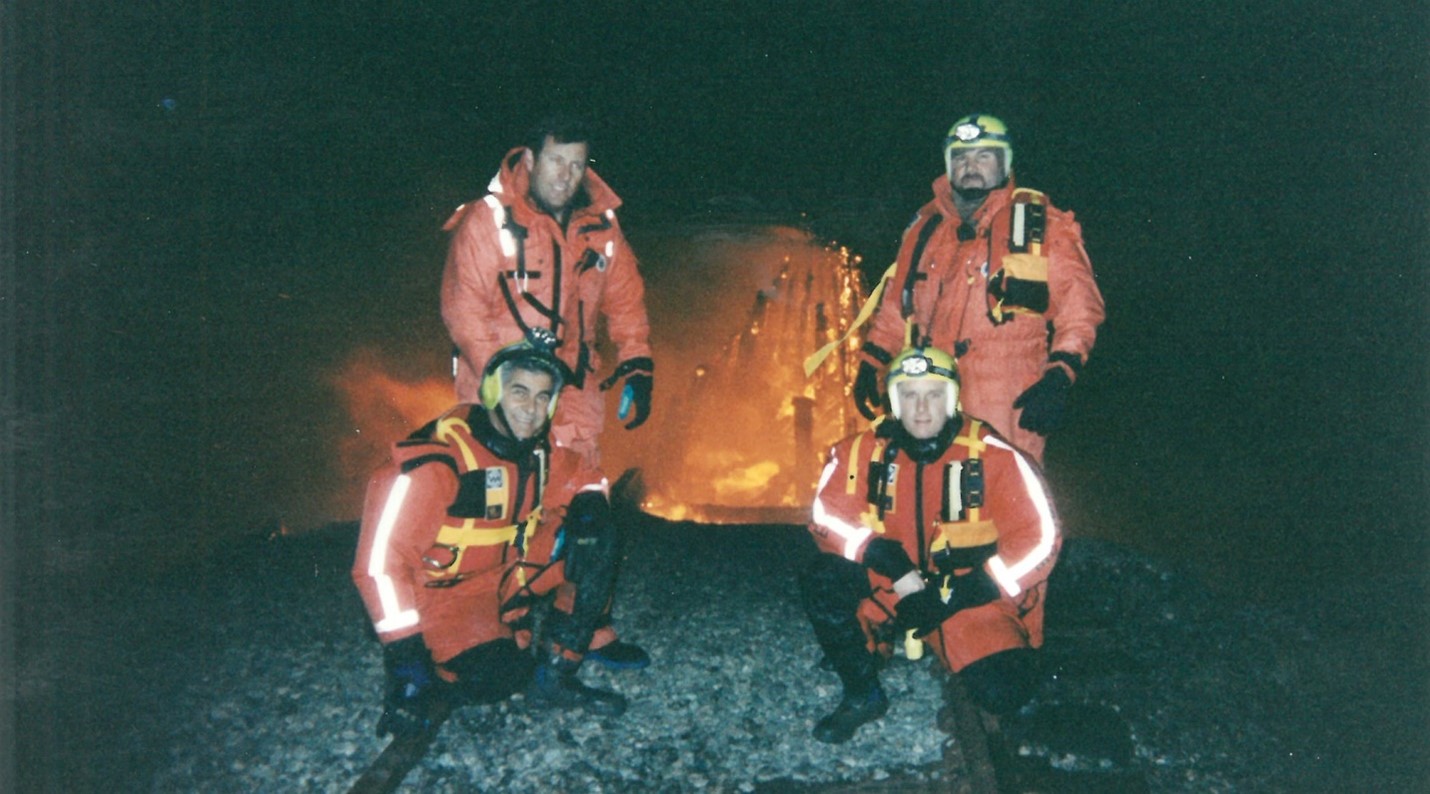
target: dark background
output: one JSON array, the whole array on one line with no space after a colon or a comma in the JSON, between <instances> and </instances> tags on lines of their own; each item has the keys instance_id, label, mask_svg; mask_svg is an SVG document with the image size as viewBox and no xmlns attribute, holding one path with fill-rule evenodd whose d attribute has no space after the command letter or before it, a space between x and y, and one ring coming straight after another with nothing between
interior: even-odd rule
<instances>
[{"instance_id":1,"label":"dark background","mask_svg":"<svg viewBox=\"0 0 1430 794\"><path fill-rule=\"evenodd\" d=\"M1392 583L1400 612L1422 620L1426 563L1426 9L1419 3L1202 2L1172 5L1108 2L457 3L176 2L7 2L3 7L6 500L6 578L103 570L159 570L274 525L284 506L305 497L344 422L326 378L358 345L404 352L398 370L441 372L446 351L435 295L445 243L439 227L454 205L480 194L501 156L544 109L573 106L597 121L596 168L626 200L622 220L638 247L642 227L731 205L806 215L880 269L941 166L939 144L952 119L975 110L1001 115L1015 134L1019 178L1078 214L1110 314L1048 461L1070 532L1111 537L1180 561L1251 597L1381 598Z\"/></svg>"}]
</instances>

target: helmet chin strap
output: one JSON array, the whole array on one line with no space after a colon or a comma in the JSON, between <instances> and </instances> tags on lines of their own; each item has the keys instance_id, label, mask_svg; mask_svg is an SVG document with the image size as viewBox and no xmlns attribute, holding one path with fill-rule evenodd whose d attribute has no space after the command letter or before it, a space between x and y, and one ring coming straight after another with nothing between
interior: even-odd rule
<instances>
[{"instance_id":1,"label":"helmet chin strap","mask_svg":"<svg viewBox=\"0 0 1430 794\"><path fill-rule=\"evenodd\" d=\"M474 431L478 431L480 440L495 454L504 459L514 461L526 457L541 443L550 420L548 419L538 432L528 439L517 439L512 432L502 407L499 403L495 408L486 411L485 433L474 425Z\"/></svg>"},{"instance_id":2,"label":"helmet chin strap","mask_svg":"<svg viewBox=\"0 0 1430 794\"><path fill-rule=\"evenodd\" d=\"M927 463L937 459L948 449L961 425L954 415L935 436L925 439L917 439L910 435L901 423L895 422L894 430L897 435L896 440L900 447L916 462Z\"/></svg>"},{"instance_id":3,"label":"helmet chin strap","mask_svg":"<svg viewBox=\"0 0 1430 794\"><path fill-rule=\"evenodd\" d=\"M969 203L975 203L983 201L992 190L988 188L962 188L954 187L953 191L958 198Z\"/></svg>"}]
</instances>

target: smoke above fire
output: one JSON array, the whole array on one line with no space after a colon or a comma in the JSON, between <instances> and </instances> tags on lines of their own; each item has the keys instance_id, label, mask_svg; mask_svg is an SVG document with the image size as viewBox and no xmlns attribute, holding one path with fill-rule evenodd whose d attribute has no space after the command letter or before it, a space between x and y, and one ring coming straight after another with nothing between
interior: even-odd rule
<instances>
[{"instance_id":1,"label":"smoke above fire","mask_svg":"<svg viewBox=\"0 0 1430 794\"><path fill-rule=\"evenodd\" d=\"M403 361L375 347L362 347L351 352L328 381L339 396L347 417L340 436L333 441L338 479L345 485L335 499L340 515L354 516L362 503L362 491L370 473L389 458L389 446L453 406L455 395L451 378L440 374L408 373Z\"/></svg>"}]
</instances>

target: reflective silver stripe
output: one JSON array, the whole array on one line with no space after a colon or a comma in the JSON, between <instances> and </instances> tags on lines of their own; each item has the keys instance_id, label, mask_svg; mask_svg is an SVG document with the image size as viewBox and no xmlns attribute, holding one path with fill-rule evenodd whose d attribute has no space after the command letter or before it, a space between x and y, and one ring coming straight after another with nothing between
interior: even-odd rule
<instances>
[{"instance_id":1,"label":"reflective silver stripe","mask_svg":"<svg viewBox=\"0 0 1430 794\"><path fill-rule=\"evenodd\" d=\"M813 522L840 536L844 541L843 557L855 562L858 553L864 544L873 534L872 529L850 524L835 516L830 515L824 506L822 499L816 496L813 505ZM822 493L826 485L837 465L837 461L831 460L826 466L821 476L817 493Z\"/></svg>"},{"instance_id":2,"label":"reflective silver stripe","mask_svg":"<svg viewBox=\"0 0 1430 794\"><path fill-rule=\"evenodd\" d=\"M1049 558L1053 552L1057 529L1052 514L1051 503L1039 477L1021 453L998 438L990 436L986 440L989 444L1008 450L1013 454L1028 495L1034 506L1039 518L1040 532L1039 541L1031 551L1019 561L1008 563L999 554L988 561L990 573L1010 597L1017 597L1023 590L1019 580Z\"/></svg>"},{"instance_id":3,"label":"reflective silver stripe","mask_svg":"<svg viewBox=\"0 0 1430 794\"><path fill-rule=\"evenodd\" d=\"M411 483L411 477L404 474L397 478L388 497L378 524L370 554L368 574L376 584L383 617L373 625L378 633L389 632L416 625L420 618L415 609L402 610L391 577L386 574L386 558L393 529Z\"/></svg>"},{"instance_id":4,"label":"reflective silver stripe","mask_svg":"<svg viewBox=\"0 0 1430 794\"><path fill-rule=\"evenodd\" d=\"M1026 204L1019 202L1014 205L1011 236L1011 241L1012 247L1021 249L1026 243Z\"/></svg>"},{"instance_id":5,"label":"reflective silver stripe","mask_svg":"<svg viewBox=\"0 0 1430 794\"><path fill-rule=\"evenodd\" d=\"M506 226L506 211L498 198L494 195L488 194L483 200L492 209L493 217L503 255L509 257L516 255L516 246L515 241L510 231Z\"/></svg>"}]
</instances>

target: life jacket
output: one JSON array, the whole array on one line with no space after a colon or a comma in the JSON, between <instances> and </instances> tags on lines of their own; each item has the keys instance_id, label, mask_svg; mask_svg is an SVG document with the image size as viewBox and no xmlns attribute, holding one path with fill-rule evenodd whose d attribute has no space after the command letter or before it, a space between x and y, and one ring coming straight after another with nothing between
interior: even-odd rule
<instances>
[{"instance_id":1,"label":"life jacket","mask_svg":"<svg viewBox=\"0 0 1430 794\"><path fill-rule=\"evenodd\" d=\"M993 249L990 253L987 298L990 318L995 325L1010 321L1012 314L1040 315L1046 312L1049 304L1048 271L1049 258L1043 252L1046 223L1047 200L1045 194L1032 189L1016 188L1009 207L993 218L990 240Z\"/></svg>"},{"instance_id":2,"label":"life jacket","mask_svg":"<svg viewBox=\"0 0 1430 794\"><path fill-rule=\"evenodd\" d=\"M548 451L544 445L534 446L526 460L511 461L500 457L477 439L467 418L459 412L450 412L396 445L395 462L403 475L428 464L448 466L457 475L458 487L432 545L422 555L421 561L428 578L425 587L447 587L505 564L510 551L523 559L527 544L541 518L540 502L548 479ZM530 506L524 516L521 512L524 506Z\"/></svg>"},{"instance_id":3,"label":"life jacket","mask_svg":"<svg viewBox=\"0 0 1430 794\"><path fill-rule=\"evenodd\" d=\"M971 418L950 444L967 448L967 457L948 461L944 467L941 508L938 522L940 531L928 541L927 558L944 578L945 584L954 571L978 566L996 553L998 531L994 522L983 518L981 511L985 498L982 454L988 444L981 437L982 421ZM869 453L868 475L864 484L869 508L860 519L878 534L885 534L884 514L896 508L898 465L892 460L897 450L890 447L888 439L875 432ZM851 466L847 490L852 494L858 486L856 468ZM862 434L855 439L850 460L857 460L860 454L859 446L866 436Z\"/></svg>"},{"instance_id":4,"label":"life jacket","mask_svg":"<svg viewBox=\"0 0 1430 794\"><path fill-rule=\"evenodd\" d=\"M995 214L988 233L987 284L988 315L995 326L1009 321L1012 314L1041 314L1047 311L1049 300L1048 283L1048 259L1043 250L1046 227L1047 197L1042 192L1028 188L1014 188L1009 205ZM915 242L909 259L910 265L901 286L901 312L906 324L905 345L925 343L914 319L915 305L914 296L919 282L927 279L920 266L924 250L943 219L943 214L935 212L917 221Z\"/></svg>"}]
</instances>

